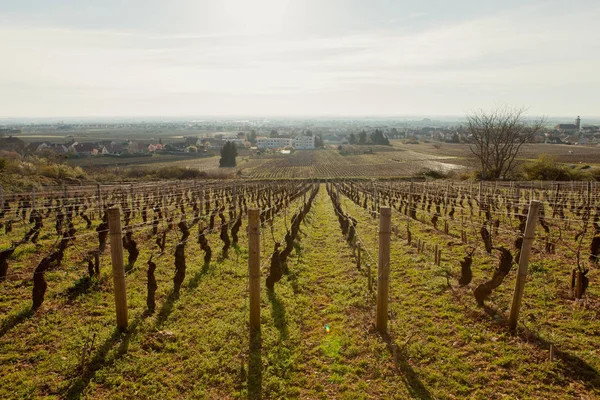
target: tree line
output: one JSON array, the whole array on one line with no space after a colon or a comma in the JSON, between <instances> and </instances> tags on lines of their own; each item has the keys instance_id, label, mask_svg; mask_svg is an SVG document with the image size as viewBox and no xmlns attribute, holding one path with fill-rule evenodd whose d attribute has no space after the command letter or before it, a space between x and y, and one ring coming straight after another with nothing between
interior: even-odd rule
<instances>
[{"instance_id":1,"label":"tree line","mask_svg":"<svg viewBox=\"0 0 600 400\"><path fill-rule=\"evenodd\" d=\"M363 130L357 134L352 133L349 135L348 140L349 144L366 145L390 145L388 137L384 134L382 130L376 129L375 131L369 134Z\"/></svg>"}]
</instances>

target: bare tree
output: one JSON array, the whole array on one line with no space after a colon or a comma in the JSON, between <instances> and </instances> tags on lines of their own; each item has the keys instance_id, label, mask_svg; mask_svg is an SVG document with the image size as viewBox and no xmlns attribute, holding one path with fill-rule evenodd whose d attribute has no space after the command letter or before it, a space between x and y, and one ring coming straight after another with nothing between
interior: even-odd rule
<instances>
[{"instance_id":1,"label":"bare tree","mask_svg":"<svg viewBox=\"0 0 600 400\"><path fill-rule=\"evenodd\" d=\"M524 120L524 108L501 107L488 112L483 110L476 111L467 116L468 130L472 137L472 143L469 148L481 165L481 179L495 179L504 178L513 171L516 165L515 161L523 145L532 141L535 135L543 129L545 120L541 119L529 122Z\"/></svg>"}]
</instances>

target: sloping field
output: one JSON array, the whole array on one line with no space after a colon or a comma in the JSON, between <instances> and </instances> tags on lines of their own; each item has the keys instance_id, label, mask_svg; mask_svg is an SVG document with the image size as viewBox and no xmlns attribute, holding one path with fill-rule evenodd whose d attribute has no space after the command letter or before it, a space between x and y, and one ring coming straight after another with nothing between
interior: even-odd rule
<instances>
[{"instance_id":1,"label":"sloping field","mask_svg":"<svg viewBox=\"0 0 600 400\"><path fill-rule=\"evenodd\" d=\"M340 227L341 220L323 184L302 224L280 281L271 292L264 287L266 276L272 272L272 255L278 242L285 245L284 236L308 195L284 201L284 207L264 219L261 235L261 335L251 346L249 337L248 260L247 218L243 216L238 245L230 248L227 257L222 254L219 224L205 236L214 254L207 264L196 238L213 213L203 211L185 248L187 271L178 294L174 290L174 254L182 232L168 228L168 220L158 220L158 232L166 231L165 252L158 250L150 223L143 224L139 208L130 221L140 254L125 274L130 328L125 332L116 331L110 246L100 255L101 275L88 279L86 255L98 246L98 216L93 215L95 205L76 197L70 199L89 206L85 212L93 218L91 227L75 216L76 241L67 248L62 265L46 272L46 299L37 310L31 310L32 270L56 245L55 223L47 216L37 243L23 243L9 259L8 277L0 285L0 398L164 399L168 398L249 399L438 399L475 398L592 399L600 396L599 274L596 267L588 273L589 287L581 300L575 301L568 294L569 273L574 265L571 238L582 220L565 205L566 219L546 215L556 252L544 251L544 229L538 228L518 331L512 334L505 325L516 274L515 267L481 307L475 303L472 290L491 276L498 264L497 252L485 253L473 222L483 218L466 203L454 201L472 189L424 183L420 191L429 197L418 202L416 219L409 221L397 208L402 202L388 190L405 191L408 184L377 184L381 205L393 199L390 277L389 336L382 337L374 329L377 277L378 219L370 184L358 183L360 207L343 193L351 186L339 186L343 213L354 218L361 249L361 266L357 269L356 254ZM189 224L194 211L191 193L209 194L209 185L175 184L164 202L175 221L180 221L184 210ZM239 194L252 205L259 195L267 198L277 194L278 185L256 184L254 195L230 184L215 185L208 204L236 204L227 199ZM107 201L123 194L125 211L130 201L152 205L161 201L160 186L140 185L128 200L129 191L116 188L106 197ZM516 224L498 207L493 216L501 220L500 231L493 233L496 246L511 246ZM21 238L32 224L16 219L11 232L0 234L0 251ZM156 310L147 311L148 260L152 254L156 267ZM458 285L463 258L474 247L472 284ZM432 202L444 209L437 228L430 223ZM460 226L467 226L468 244L462 243L456 236ZM432 254L434 245L443 250L442 261L436 266ZM577 191L568 196L578 202L586 197ZM427 242L423 252L415 250L416 242ZM555 358L549 359L549 344L556 346ZM442 220L452 224L447 234L442 229ZM585 260L591 237L585 234ZM413 245L407 245L407 230L411 231ZM531 192L538 198L547 198L542 191ZM289 184L286 191L291 194L298 184ZM497 187L490 186L487 194L493 197ZM368 275L373 281L374 291L368 289ZM391 345L398 345L396 363ZM505 193L499 201L513 198ZM458 209L452 220L448 212Z\"/></svg>"},{"instance_id":2,"label":"sloping field","mask_svg":"<svg viewBox=\"0 0 600 400\"><path fill-rule=\"evenodd\" d=\"M279 155L270 159L257 167L243 171L249 176L255 178L295 178L362 177L404 177L411 176L426 170L435 170L447 172L453 169L461 169L462 167L453 163L453 158L417 152L410 150L402 150L379 152L372 154L349 155L343 156L336 150L315 150L313 151L298 151L289 155Z\"/></svg>"},{"instance_id":3,"label":"sloping field","mask_svg":"<svg viewBox=\"0 0 600 400\"><path fill-rule=\"evenodd\" d=\"M530 160L535 159L541 154L547 154L552 156L559 162L573 164L585 163L596 164L600 164L600 147L595 145L567 145L547 144L542 143L538 144L527 144L523 146L521 153L519 157L523 160ZM454 158L456 163L466 164L474 158L468 144L438 143L423 143L408 145L403 144L399 141L393 141L393 147L399 149L409 149L419 153L435 155L442 157Z\"/></svg>"}]
</instances>

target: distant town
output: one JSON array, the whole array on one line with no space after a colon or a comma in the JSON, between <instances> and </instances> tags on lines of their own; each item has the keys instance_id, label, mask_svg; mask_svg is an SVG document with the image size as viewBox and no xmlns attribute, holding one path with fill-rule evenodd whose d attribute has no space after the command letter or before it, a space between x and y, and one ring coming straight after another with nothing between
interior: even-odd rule
<instances>
[{"instance_id":1,"label":"distant town","mask_svg":"<svg viewBox=\"0 0 600 400\"><path fill-rule=\"evenodd\" d=\"M415 144L424 141L432 141L452 143L469 143L471 139L464 125L425 118L420 120L407 122L376 120L369 121L359 120L235 121L107 123L57 123L0 125L0 150L13 151L19 154L54 154L78 157L110 155L114 156L162 153L213 153L218 151L228 142L232 142L239 148L254 152L310 150L329 146L387 144L387 139L403 139L408 144ZM565 121L548 126L534 138L534 143L559 144L596 145L600 143L600 125L582 123L582 119L578 116L570 122Z\"/></svg>"}]
</instances>

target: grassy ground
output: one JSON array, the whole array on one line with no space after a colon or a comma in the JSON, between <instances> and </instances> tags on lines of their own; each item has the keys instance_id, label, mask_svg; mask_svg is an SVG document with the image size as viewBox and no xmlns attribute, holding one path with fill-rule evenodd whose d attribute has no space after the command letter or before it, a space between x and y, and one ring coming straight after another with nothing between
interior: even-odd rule
<instances>
[{"instance_id":1,"label":"grassy ground","mask_svg":"<svg viewBox=\"0 0 600 400\"><path fill-rule=\"evenodd\" d=\"M45 304L34 315L29 311L31 283L17 278L0 284L0 377L0 398L215 398L405 399L590 398L600 397L598 309L593 306L599 292L596 277L590 277L589 308L576 305L563 295L570 267L560 255L536 258L528 286L518 335L509 335L504 321L513 289L514 270L484 309L476 306L471 289L490 275L496 263L493 258L476 254L473 284L463 289L456 284L458 261L465 254L458 241L417 222L412 224L413 236L443 246L443 268L433 267L430 252L418 256L403 237L405 219L395 211L393 221L402 234L392 237L390 337L385 340L373 331L375 297L367 290L366 263L372 265L372 278L376 280L376 265L365 253L362 270L357 269L351 248L346 244L324 186L301 228L300 241L288 261L289 271L270 294L263 288L274 240L284 238L284 219L277 217L272 234L269 228L261 230L262 278L260 341L250 344L248 330L246 221L240 232L239 249L232 249L227 259L220 258L218 234L209 235L214 261L202 266L202 253L195 242L186 246L188 273L179 297L172 295L174 233L168 236L167 254L156 255L158 285L156 313L145 313L145 263L152 252L152 241L143 232L135 235L142 251L135 269L127 275L130 328L124 335L114 330L114 306L108 256L105 252L102 279L88 283L78 254L94 244L82 242L68 250L68 266L47 275L49 286ZM360 222L358 229L367 250L376 258L377 244L377 221L347 199L343 207ZM8 270L28 276L41 250L28 244ZM400 348L399 366L394 366L389 344L396 341ZM549 362L547 345L550 341L558 347L558 360ZM444 267L453 275L448 288Z\"/></svg>"},{"instance_id":2,"label":"grassy ground","mask_svg":"<svg viewBox=\"0 0 600 400\"><path fill-rule=\"evenodd\" d=\"M445 235L428 225L413 221L411 225L412 241L419 239L426 241L426 251L421 255L406 242L406 218L394 210L393 225L399 229L392 239L390 294L391 336L401 347L405 345L404 362L413 368L422 383L420 398L552 398L557 399L594 398L600 394L598 339L598 287L591 288L585 304L576 304L566 295L571 265L564 254L546 255L534 248L517 335L508 332L507 321L515 280L515 267L482 309L476 305L472 290L492 275L498 259L478 252L474 256L472 284L460 288L456 281L460 274L460 261L466 254L458 236ZM346 210L359 220L359 230L368 248L375 254L377 247L377 220L346 198L343 203ZM443 251L441 267L433 266L433 247L436 243ZM556 361L549 361L549 343L556 345L559 355Z\"/></svg>"}]
</instances>

